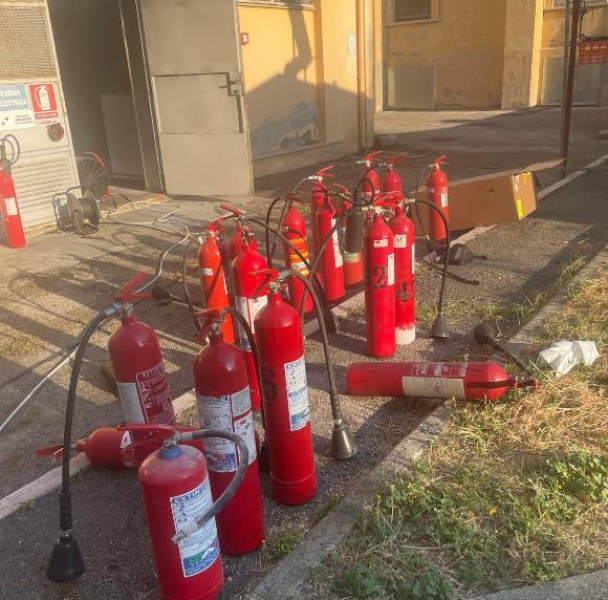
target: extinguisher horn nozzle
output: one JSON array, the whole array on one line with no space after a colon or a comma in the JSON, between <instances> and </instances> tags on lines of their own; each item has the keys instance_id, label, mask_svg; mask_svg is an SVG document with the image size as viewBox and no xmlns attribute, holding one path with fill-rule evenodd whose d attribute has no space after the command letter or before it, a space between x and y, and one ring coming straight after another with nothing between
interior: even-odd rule
<instances>
[{"instance_id":1,"label":"extinguisher horn nozzle","mask_svg":"<svg viewBox=\"0 0 608 600\"><path fill-rule=\"evenodd\" d=\"M80 577L84 573L85 567L84 560L78 544L71 534L61 533L53 549L46 574L48 579L55 583L65 583L73 581Z\"/></svg>"},{"instance_id":2,"label":"extinguisher horn nozzle","mask_svg":"<svg viewBox=\"0 0 608 600\"><path fill-rule=\"evenodd\" d=\"M439 314L434 323L432 327L432 338L439 340L446 340L450 338L449 329L447 323L447 321L443 315Z\"/></svg>"},{"instance_id":3,"label":"extinguisher horn nozzle","mask_svg":"<svg viewBox=\"0 0 608 600\"><path fill-rule=\"evenodd\" d=\"M357 453L358 449L354 441L350 432L343 424L339 425L336 425L332 433L332 455L337 460L347 460L353 458Z\"/></svg>"}]
</instances>

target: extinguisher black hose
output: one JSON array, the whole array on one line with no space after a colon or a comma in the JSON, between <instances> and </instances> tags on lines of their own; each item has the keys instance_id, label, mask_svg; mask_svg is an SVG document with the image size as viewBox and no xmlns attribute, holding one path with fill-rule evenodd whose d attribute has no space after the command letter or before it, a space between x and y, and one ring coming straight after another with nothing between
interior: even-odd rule
<instances>
[{"instance_id":1,"label":"extinguisher black hose","mask_svg":"<svg viewBox=\"0 0 608 600\"><path fill-rule=\"evenodd\" d=\"M327 372L331 408L334 425L334 433L339 432L343 434L342 442L344 443L344 439L348 438L346 445L350 452L347 454L342 453L339 455L334 454L335 458L340 459L350 458L356 454L356 446L352 440L345 424L336 384L333 363L331 356L327 332L322 317L322 308L318 298L309 280L300 273L294 270L290 270L289 275L295 277L301 281L311 296L319 324L324 352ZM334 453L337 447L332 443Z\"/></svg>"},{"instance_id":2,"label":"extinguisher black hose","mask_svg":"<svg viewBox=\"0 0 608 600\"><path fill-rule=\"evenodd\" d=\"M424 199L420 199L415 201L425 205L435 211L439 215L443 222L446 230L446 234L447 248L449 248L451 244L451 231L448 219L442 209L432 202ZM444 299L448 273L449 260L445 260L443 264L443 270L442 279L437 306L438 316L443 314Z\"/></svg>"},{"instance_id":3,"label":"extinguisher black hose","mask_svg":"<svg viewBox=\"0 0 608 600\"><path fill-rule=\"evenodd\" d=\"M62 464L62 485L60 493L60 528L62 536L70 534L72 527L72 517L70 483L70 465L73 423L75 410L77 389L83 357L89 341L93 334L100 325L115 314L117 309L113 307L105 311L98 313L83 330L80 336L80 341L75 356L70 379L65 417Z\"/></svg>"},{"instance_id":4,"label":"extinguisher black hose","mask_svg":"<svg viewBox=\"0 0 608 600\"><path fill-rule=\"evenodd\" d=\"M183 433L178 433L174 439L179 442L199 439L216 438L224 438L234 443L238 449L238 462L237 469L230 483L213 506L196 520L196 527L186 531L182 529L171 539L175 543L193 534L205 525L205 523L214 517L229 503L236 493L244 480L249 464L249 451L246 443L242 437L232 432L220 430L208 429L193 432Z\"/></svg>"},{"instance_id":5,"label":"extinguisher black hose","mask_svg":"<svg viewBox=\"0 0 608 600\"><path fill-rule=\"evenodd\" d=\"M480 281L466 278L457 274L448 271L447 276L452 279L461 283L469 285L473 285L477 286L480 285ZM436 271L443 272L444 268L432 263L425 260L421 260L421 262L430 268Z\"/></svg>"},{"instance_id":6,"label":"extinguisher black hose","mask_svg":"<svg viewBox=\"0 0 608 600\"><path fill-rule=\"evenodd\" d=\"M277 241L277 237L274 235L272 250L270 246L270 230L269 228L273 210L278 202L283 201L284 203L281 212L277 229L282 232L282 226L288 202L286 198L281 196L274 199L271 203L267 211L265 219L266 228L265 231L265 247L268 267L272 269L272 262L276 249Z\"/></svg>"},{"instance_id":7,"label":"extinguisher black hose","mask_svg":"<svg viewBox=\"0 0 608 600\"><path fill-rule=\"evenodd\" d=\"M323 299L323 312L322 312L326 327L333 333L337 330L333 315L323 291L322 285L316 273L314 265L316 262L311 265L301 253L282 233L267 225L262 221L256 218L251 217L247 217L248 220L267 229L286 244L298 257L309 271L309 277L313 280ZM302 298L301 317L303 316L304 305L306 297L306 289Z\"/></svg>"},{"instance_id":8,"label":"extinguisher black hose","mask_svg":"<svg viewBox=\"0 0 608 600\"><path fill-rule=\"evenodd\" d=\"M0 166L10 174L13 166L20 158L21 154L21 150L18 138L11 134L8 134L0 138ZM7 147L10 148L10 157L7 153Z\"/></svg>"},{"instance_id":9,"label":"extinguisher black hose","mask_svg":"<svg viewBox=\"0 0 608 600\"><path fill-rule=\"evenodd\" d=\"M196 313L196 308L193 302L190 292L187 279L188 277L188 262L192 248L197 241L196 238L191 238L185 248L182 263L182 284L184 296L188 305L196 330L199 331L202 325ZM203 298L204 301L204 294L202 294Z\"/></svg>"}]
</instances>

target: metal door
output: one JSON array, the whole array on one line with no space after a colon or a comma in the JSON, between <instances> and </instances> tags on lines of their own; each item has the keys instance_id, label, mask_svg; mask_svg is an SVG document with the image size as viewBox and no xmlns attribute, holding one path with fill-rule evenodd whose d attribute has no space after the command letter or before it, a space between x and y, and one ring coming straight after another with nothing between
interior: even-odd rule
<instances>
[{"instance_id":1,"label":"metal door","mask_svg":"<svg viewBox=\"0 0 608 600\"><path fill-rule=\"evenodd\" d=\"M236 0L141 0L141 12L151 85L153 91L162 168L167 193L189 195L233 195L246 194L252 192L252 170L242 91L242 73Z\"/></svg>"}]
</instances>

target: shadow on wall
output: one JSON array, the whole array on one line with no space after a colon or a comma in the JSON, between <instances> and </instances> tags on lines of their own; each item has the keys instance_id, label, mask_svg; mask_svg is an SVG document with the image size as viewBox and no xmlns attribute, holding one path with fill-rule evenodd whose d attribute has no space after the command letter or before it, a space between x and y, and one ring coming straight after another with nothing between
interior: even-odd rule
<instances>
[{"instance_id":1,"label":"shadow on wall","mask_svg":"<svg viewBox=\"0 0 608 600\"><path fill-rule=\"evenodd\" d=\"M257 157L279 151L315 144L319 142L319 113L317 99L317 87L304 81L307 69L315 61L302 10L289 10L292 45L290 50L293 57L287 64L282 74L275 77L247 93L246 100L249 117L253 124L250 135L253 156ZM297 99L286 116L269 115L259 125L254 125L259 115L268 114L269 110L276 110L286 95ZM273 37L269 36L262 43L272 44ZM286 54L288 48L284 47Z\"/></svg>"}]
</instances>

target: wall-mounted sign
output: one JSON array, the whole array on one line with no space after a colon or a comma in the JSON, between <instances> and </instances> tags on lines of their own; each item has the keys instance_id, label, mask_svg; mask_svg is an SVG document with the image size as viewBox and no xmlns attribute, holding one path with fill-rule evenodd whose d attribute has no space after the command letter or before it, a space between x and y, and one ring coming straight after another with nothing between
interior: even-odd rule
<instances>
[{"instance_id":1,"label":"wall-mounted sign","mask_svg":"<svg viewBox=\"0 0 608 600\"><path fill-rule=\"evenodd\" d=\"M10 84L8 85L0 85L0 131L5 130L13 130L33 127L35 124L34 114L30 104L26 85L20 84Z\"/></svg>"},{"instance_id":2,"label":"wall-mounted sign","mask_svg":"<svg viewBox=\"0 0 608 600\"><path fill-rule=\"evenodd\" d=\"M32 105L36 123L40 125L46 126L57 122L58 116L57 103L53 84L43 83L41 84L30 84L29 88Z\"/></svg>"},{"instance_id":3,"label":"wall-mounted sign","mask_svg":"<svg viewBox=\"0 0 608 600\"><path fill-rule=\"evenodd\" d=\"M608 41L587 41L579 44L579 65L603 64L608 63Z\"/></svg>"}]
</instances>

